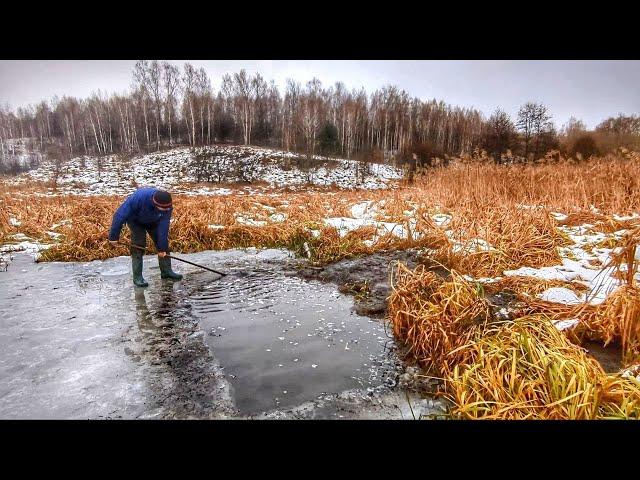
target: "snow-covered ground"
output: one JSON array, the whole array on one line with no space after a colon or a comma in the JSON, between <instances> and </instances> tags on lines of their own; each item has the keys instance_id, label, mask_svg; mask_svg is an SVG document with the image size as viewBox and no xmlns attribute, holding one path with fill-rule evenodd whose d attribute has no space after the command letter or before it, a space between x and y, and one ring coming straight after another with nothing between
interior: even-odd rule
<instances>
[{"instance_id":1,"label":"snow-covered ground","mask_svg":"<svg viewBox=\"0 0 640 480\"><path fill-rule=\"evenodd\" d=\"M570 246L559 248L558 252L562 260L562 264L548 267L535 268L524 265L518 269L503 271L504 276L523 276L549 280L557 280L582 283L588 288L586 293L578 295L568 288L552 287L538 296L546 301L571 305L586 302L593 304L600 304L623 283L615 277L615 268L609 265L612 258L617 251L612 248L598 247L604 242L622 240L628 230L622 230L611 233L598 232L592 223L571 227L563 225L556 228L574 243ZM341 236L366 225L377 228L373 238L364 242L371 247L378 238L390 233L404 239L410 235L415 239L420 238L420 233L415 231L416 223L416 209L404 211L405 223L387 222L380 208L384 206L384 200L379 202L362 202L352 205L350 217L332 217L324 219L326 225L335 227ZM444 231L452 244L454 252L468 254L480 251L497 251L492 245L481 239L458 240L453 232L447 229L452 217L444 213L431 214L431 220ZM468 278L472 280L490 283L498 280L503 277L476 279ZM562 222L568 216L555 211L552 216ZM633 215L625 217L615 217L620 220L634 220L640 217ZM640 245L636 249L635 260L640 262ZM634 277L640 282L640 272Z\"/></svg>"},{"instance_id":2,"label":"snow-covered ground","mask_svg":"<svg viewBox=\"0 0 640 480\"><path fill-rule=\"evenodd\" d=\"M132 193L137 187L154 186L170 189L174 192L193 195L226 195L233 192L250 194L260 192L260 187L248 186L233 190L210 184L206 186L195 185L197 178L189 167L194 158L189 148L177 148L171 150L125 159L115 155L100 158L90 157L77 157L62 165L57 181L57 194L88 195L122 195ZM232 146L216 146L210 149L217 155L209 162L220 166L225 183L233 183L234 177L228 172L241 170L245 179L252 182L266 182L269 186L284 187L300 187L310 183L319 186L334 185L341 188L354 188L375 189L388 187L390 182L402 178L402 171L389 165L369 164L369 173L362 178L363 163L350 160L334 160L316 156L311 161L311 167L307 171L298 167L305 156L299 154L263 148ZM40 167L18 177L11 183L24 184L34 181L50 182L54 177L55 165L45 161Z\"/></svg>"},{"instance_id":3,"label":"snow-covered ground","mask_svg":"<svg viewBox=\"0 0 640 480\"><path fill-rule=\"evenodd\" d=\"M325 225L336 228L340 236L343 237L351 231L368 226L375 227L376 232L371 240L365 240L365 244L369 246L373 245L378 239L386 235L391 234L404 239L410 238L417 239L421 236L420 232L416 232L417 221L415 217L415 209L404 212L406 220L402 223L387 221L381 209L385 204L385 200L376 202L366 201L355 204L351 207L351 217L329 217L324 219Z\"/></svg>"},{"instance_id":4,"label":"snow-covered ground","mask_svg":"<svg viewBox=\"0 0 640 480\"><path fill-rule=\"evenodd\" d=\"M599 304L605 301L608 296L622 284L620 280L614 277L615 269L609 265L613 255L617 253L615 249L596 246L607 240L621 240L627 231L623 230L608 234L595 231L594 225L585 224L571 227L565 226L558 227L574 244L567 247L560 248L559 253L562 259L562 264L548 267L535 268L524 266L515 270L505 271L506 276L526 276L548 280L559 280L569 282L575 281L588 287L588 291L579 296L567 289L552 288L542 293L539 297L550 302L569 304L575 304L587 301L592 304ZM640 252L636 251L636 260L640 260ZM640 281L640 273L635 276ZM556 213L555 217L560 218Z\"/></svg>"},{"instance_id":5,"label":"snow-covered ground","mask_svg":"<svg viewBox=\"0 0 640 480\"><path fill-rule=\"evenodd\" d=\"M0 147L7 158L7 160L16 160L21 168L25 168L31 163L41 162L43 158L41 153L31 150L29 145L37 143L37 139L33 138L13 138L9 139L6 139L0 142Z\"/></svg>"}]
</instances>

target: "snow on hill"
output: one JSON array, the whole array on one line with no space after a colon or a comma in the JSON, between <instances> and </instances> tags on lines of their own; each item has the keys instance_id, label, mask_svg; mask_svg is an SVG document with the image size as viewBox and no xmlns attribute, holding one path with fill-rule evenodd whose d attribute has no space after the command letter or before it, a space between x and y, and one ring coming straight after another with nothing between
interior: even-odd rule
<instances>
[{"instance_id":1,"label":"snow on hill","mask_svg":"<svg viewBox=\"0 0 640 480\"><path fill-rule=\"evenodd\" d=\"M208 164L215 163L215 169L221 173L213 178L220 178L226 183L232 183L230 172L234 172L250 182L262 181L277 187L294 187L308 184L370 189L387 188L390 182L402 177L402 170L388 165L368 164L368 172L363 175L364 163L350 160L337 160L316 156L308 162L304 155L262 148L238 146L215 146L210 149L214 154L213 160L207 160ZM193 155L188 148L177 148L167 151L148 154L127 159L114 155L106 157L77 157L61 166L57 181L57 194L94 195L127 194L139 187L149 185L167 188L177 193L223 195L231 193L231 189L218 187L214 183L194 185L198 181L192 167ZM27 183L33 181L51 182L54 177L55 165L50 162L44 162L41 167L17 177L12 183ZM248 192L252 191L252 187L244 187ZM302 167L306 162L307 168Z\"/></svg>"}]
</instances>

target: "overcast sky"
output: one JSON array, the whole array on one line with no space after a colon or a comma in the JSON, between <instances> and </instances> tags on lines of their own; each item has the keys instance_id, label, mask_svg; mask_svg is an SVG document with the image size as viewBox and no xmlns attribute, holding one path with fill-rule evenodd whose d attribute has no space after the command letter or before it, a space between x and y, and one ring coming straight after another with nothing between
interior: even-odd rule
<instances>
[{"instance_id":1,"label":"overcast sky","mask_svg":"<svg viewBox=\"0 0 640 480\"><path fill-rule=\"evenodd\" d=\"M196 68L205 67L215 88L219 88L221 76L245 68L249 73L260 72L268 81L272 79L282 88L289 77L304 83L315 76L327 87L340 80L349 88L365 87L368 94L384 85L393 84L423 100L437 99L453 105L477 108L488 115L499 106L515 118L519 106L529 100L546 104L557 126L562 126L571 115L583 120L590 129L605 118L619 113L640 115L640 61L480 61L476 60L426 61L397 60L383 61L314 60L258 61L190 61ZM16 108L58 95L85 97L99 89L109 93L127 91L131 85L132 71L135 60L65 61L47 60L43 61L0 61L0 103ZM181 67L184 61L171 61Z\"/></svg>"}]
</instances>

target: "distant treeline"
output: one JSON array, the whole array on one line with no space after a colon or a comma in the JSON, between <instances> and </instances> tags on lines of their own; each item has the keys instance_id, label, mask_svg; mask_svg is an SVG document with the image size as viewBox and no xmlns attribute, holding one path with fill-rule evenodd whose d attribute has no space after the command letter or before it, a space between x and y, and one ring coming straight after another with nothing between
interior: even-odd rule
<instances>
[{"instance_id":1,"label":"distant treeline","mask_svg":"<svg viewBox=\"0 0 640 480\"><path fill-rule=\"evenodd\" d=\"M290 79L281 93L273 81L267 82L260 74L250 75L244 72L223 75L220 90L215 92L206 71L186 63L182 70L168 62L140 61L134 66L132 87L130 93L105 95L99 91L86 99L67 97L57 98L14 111L0 107L0 159L5 166L11 151L6 140L16 138L30 138L34 148L55 158L69 158L80 155L102 155L116 153L141 153L179 145L201 146L224 142L273 147L312 154L334 155L376 161L416 159L423 163L434 157L456 156L484 148L499 162L507 153L509 158L534 159L551 149L561 149L584 156L606 152L619 147L638 148L640 133L640 118L621 116L603 121L594 132L588 132L581 121L573 119L558 132L544 105L533 103L523 105L515 121L499 108L487 119L477 110L452 106L436 100L423 101L394 86L388 86L369 94L363 89L348 91L341 82L326 88L315 78L304 85Z\"/></svg>"}]
</instances>

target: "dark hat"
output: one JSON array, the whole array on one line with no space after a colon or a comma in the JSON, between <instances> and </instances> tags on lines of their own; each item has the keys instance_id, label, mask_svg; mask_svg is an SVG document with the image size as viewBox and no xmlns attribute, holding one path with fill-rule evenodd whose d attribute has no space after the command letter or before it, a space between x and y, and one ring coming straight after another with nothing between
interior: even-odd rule
<instances>
[{"instance_id":1,"label":"dark hat","mask_svg":"<svg viewBox=\"0 0 640 480\"><path fill-rule=\"evenodd\" d=\"M172 207L172 198L170 193L162 190L157 190L153 195L152 199L154 204L158 207L163 208L168 208Z\"/></svg>"}]
</instances>

